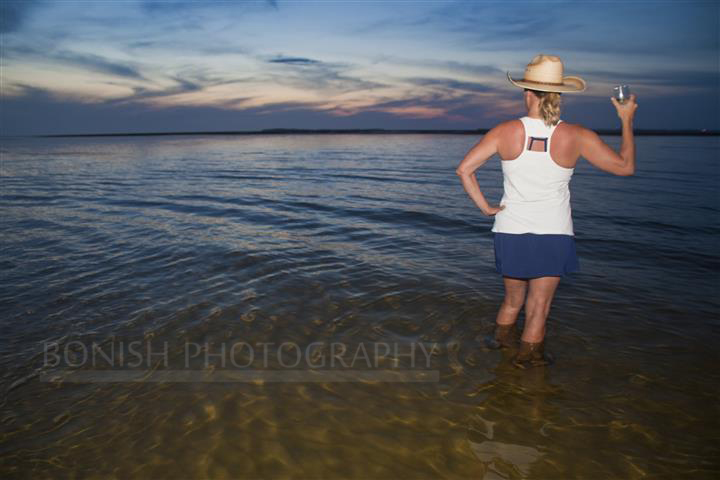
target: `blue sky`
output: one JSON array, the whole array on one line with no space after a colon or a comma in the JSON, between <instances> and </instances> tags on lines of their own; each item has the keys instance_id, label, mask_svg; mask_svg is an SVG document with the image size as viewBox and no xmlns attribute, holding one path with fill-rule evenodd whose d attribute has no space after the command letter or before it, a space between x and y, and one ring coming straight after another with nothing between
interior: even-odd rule
<instances>
[{"instance_id":1,"label":"blue sky","mask_svg":"<svg viewBox=\"0 0 720 480\"><path fill-rule=\"evenodd\" d=\"M562 57L567 75L581 75L588 83L587 92L563 95L563 119L593 128L614 128L620 126L609 99L612 85L626 82L639 97L635 128L720 129L719 7L716 1L386 1L95 1L3 0L0 4L1 65L0 126L2 135L61 133L95 133L248 130L268 128L330 128L465 129L484 128L524 114L521 91L507 82L505 71L521 76L526 64L539 52Z\"/></svg>"}]
</instances>

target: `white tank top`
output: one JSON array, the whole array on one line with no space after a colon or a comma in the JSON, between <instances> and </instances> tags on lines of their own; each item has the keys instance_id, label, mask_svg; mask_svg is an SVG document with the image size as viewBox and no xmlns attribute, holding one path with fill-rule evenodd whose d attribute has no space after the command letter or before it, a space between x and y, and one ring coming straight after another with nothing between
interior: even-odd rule
<instances>
[{"instance_id":1,"label":"white tank top","mask_svg":"<svg viewBox=\"0 0 720 480\"><path fill-rule=\"evenodd\" d=\"M504 209L497 213L494 218L493 232L512 233L561 234L574 235L570 201L569 182L575 169L560 166L550 157L550 148L552 135L557 125L548 128L541 119L536 119L525 116L520 119L525 127L525 143L523 151L517 159L501 161L504 180L504 193L499 205L505 205ZM530 147L538 148L539 144L542 151L530 151Z\"/></svg>"}]
</instances>

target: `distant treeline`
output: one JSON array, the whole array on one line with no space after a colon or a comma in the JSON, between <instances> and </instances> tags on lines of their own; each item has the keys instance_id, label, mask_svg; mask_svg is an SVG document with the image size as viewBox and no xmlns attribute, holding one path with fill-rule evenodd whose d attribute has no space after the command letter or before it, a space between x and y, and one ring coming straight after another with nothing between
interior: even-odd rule
<instances>
[{"instance_id":1,"label":"distant treeline","mask_svg":"<svg viewBox=\"0 0 720 480\"><path fill-rule=\"evenodd\" d=\"M403 130L381 129L307 129L273 128L256 131L233 131L183 132L163 132L129 133L78 134L62 134L32 135L32 137L85 137L108 136L148 136L171 135L247 135L270 134L452 134L481 135L487 133L489 129L461 130L427 130L419 129ZM635 129L634 134L638 136L716 136L720 135L720 130L673 130L651 129ZM620 136L622 132L618 129L597 129L596 131L599 135Z\"/></svg>"}]
</instances>

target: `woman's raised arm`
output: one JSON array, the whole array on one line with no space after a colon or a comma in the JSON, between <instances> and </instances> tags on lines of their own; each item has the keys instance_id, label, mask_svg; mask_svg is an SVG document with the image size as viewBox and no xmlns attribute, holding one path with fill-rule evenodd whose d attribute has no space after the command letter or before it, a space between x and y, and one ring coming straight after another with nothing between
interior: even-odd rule
<instances>
[{"instance_id":1,"label":"woman's raised arm","mask_svg":"<svg viewBox=\"0 0 720 480\"><path fill-rule=\"evenodd\" d=\"M580 138L580 154L596 167L613 174L624 176L633 175L635 171L635 148L633 130L633 120L635 111L637 108L636 97L633 93L625 104L620 104L616 99L612 98L622 124L622 144L619 154L604 142L593 130L582 128Z\"/></svg>"}]
</instances>

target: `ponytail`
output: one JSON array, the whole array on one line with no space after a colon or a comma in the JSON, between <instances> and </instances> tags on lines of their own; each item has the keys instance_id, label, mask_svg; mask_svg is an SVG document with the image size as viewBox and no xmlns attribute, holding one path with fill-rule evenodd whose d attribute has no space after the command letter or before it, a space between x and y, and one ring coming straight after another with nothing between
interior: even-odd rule
<instances>
[{"instance_id":1,"label":"ponytail","mask_svg":"<svg viewBox=\"0 0 720 480\"><path fill-rule=\"evenodd\" d=\"M534 91L535 95L540 99L539 110L544 122L548 127L556 125L559 122L561 110L560 106L561 104L561 94L556 92L548 92Z\"/></svg>"}]
</instances>

